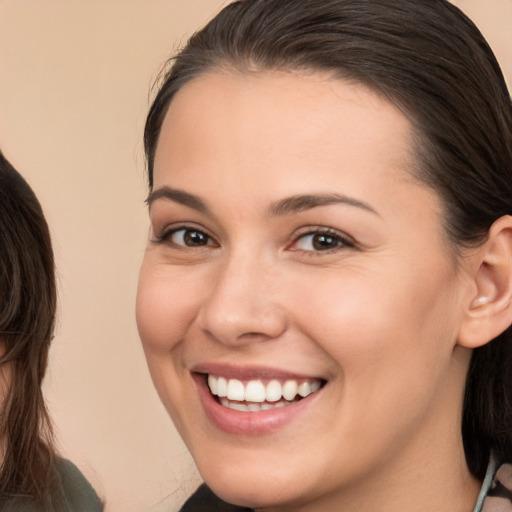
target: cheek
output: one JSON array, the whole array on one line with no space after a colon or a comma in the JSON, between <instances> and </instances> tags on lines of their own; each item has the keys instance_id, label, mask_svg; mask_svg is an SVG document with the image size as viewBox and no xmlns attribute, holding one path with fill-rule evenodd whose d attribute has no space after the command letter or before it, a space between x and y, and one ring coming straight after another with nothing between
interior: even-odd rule
<instances>
[{"instance_id":1,"label":"cheek","mask_svg":"<svg viewBox=\"0 0 512 512\"><path fill-rule=\"evenodd\" d=\"M193 286L188 286L180 282L179 276L174 275L170 267L150 264L146 261L142 264L138 285L136 303L136 320L151 377L158 395L178 429L183 432L181 416L188 413L187 395L183 391L184 383L188 382L186 372L182 363L183 343L184 335L196 316L195 297Z\"/></svg>"},{"instance_id":2,"label":"cheek","mask_svg":"<svg viewBox=\"0 0 512 512\"><path fill-rule=\"evenodd\" d=\"M136 302L136 317L139 334L146 352L167 353L180 343L184 334L197 314L197 294L190 282L182 284L178 276L174 276L165 268L149 268L143 264L140 274Z\"/></svg>"},{"instance_id":3,"label":"cheek","mask_svg":"<svg viewBox=\"0 0 512 512\"><path fill-rule=\"evenodd\" d=\"M455 272L448 268L444 271L437 265L435 273L429 267L409 272L403 271L399 274L385 268L370 273L353 268L346 272L340 272L334 278L317 279L315 283L304 283L307 293L294 295L303 298L300 302L296 299L295 307L302 312L297 317L310 338L315 340L341 368L344 377L352 373L368 375L368 382L380 376L393 376L397 371L413 373L449 360L456 337L458 323L457 308L457 278Z\"/></svg>"},{"instance_id":4,"label":"cheek","mask_svg":"<svg viewBox=\"0 0 512 512\"><path fill-rule=\"evenodd\" d=\"M307 301L296 300L295 307L300 309L301 328L328 356L334 364L331 379L337 405L332 410L339 439L353 439L361 458L363 454L381 453L419 428L429 416L439 416L436 401L450 381L450 367L457 323L453 280L449 273L438 273L435 280L419 279L417 275L402 276L391 285L386 273L363 274L354 271L341 276L339 281L317 281L316 286L308 285Z\"/></svg>"}]
</instances>

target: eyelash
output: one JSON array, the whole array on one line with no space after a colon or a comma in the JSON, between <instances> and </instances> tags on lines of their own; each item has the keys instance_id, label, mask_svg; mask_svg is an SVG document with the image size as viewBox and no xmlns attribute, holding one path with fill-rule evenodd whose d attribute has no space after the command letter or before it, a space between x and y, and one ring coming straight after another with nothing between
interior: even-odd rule
<instances>
[{"instance_id":1,"label":"eyelash","mask_svg":"<svg viewBox=\"0 0 512 512\"><path fill-rule=\"evenodd\" d=\"M335 230L328 228L316 227L314 228L310 228L305 232L298 235L289 248L289 250L296 251L301 251L309 256L315 256L323 254L327 254L338 251L344 248L354 248L355 244L351 239ZM333 240L337 245L333 247L329 248L313 250L307 250L298 248L293 250L293 247L299 242L307 238L309 236L313 237L316 236L324 236Z\"/></svg>"},{"instance_id":2,"label":"eyelash","mask_svg":"<svg viewBox=\"0 0 512 512\"><path fill-rule=\"evenodd\" d=\"M182 225L177 227L171 228L163 231L161 235L155 235L152 243L159 244L169 243L174 246L184 248L201 248L212 244L208 243L213 241L216 246L217 244L213 238L206 231L197 228L193 226ZM192 245L178 244L172 241L171 239L174 235L180 231L184 231L184 235L186 232L199 234L207 238L207 243L203 245Z\"/></svg>"},{"instance_id":3,"label":"eyelash","mask_svg":"<svg viewBox=\"0 0 512 512\"><path fill-rule=\"evenodd\" d=\"M314 227L296 236L292 243L288 246L288 250L295 251L299 251L310 256L315 256L323 254L327 254L338 251L344 248L351 248L355 247L355 243L346 236L330 228L318 227ZM157 244L169 243L176 247L195 249L210 246L219 246L213 237L203 230L192 226L182 225L165 230L162 234L154 237L153 242ZM322 249L314 249L310 250L298 248L294 248L300 241L304 240L308 237L314 237L317 236L323 236L331 240L337 244L333 247L329 247ZM179 232L184 231L183 237L188 233L194 233L206 239L206 243L197 245L187 245L184 243L176 243L170 239Z\"/></svg>"}]
</instances>

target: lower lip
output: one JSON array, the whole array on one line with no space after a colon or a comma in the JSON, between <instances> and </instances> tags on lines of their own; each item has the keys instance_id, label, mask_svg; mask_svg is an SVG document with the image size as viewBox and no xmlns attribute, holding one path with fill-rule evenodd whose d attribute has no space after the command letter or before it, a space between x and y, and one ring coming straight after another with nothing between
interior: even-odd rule
<instances>
[{"instance_id":1,"label":"lower lip","mask_svg":"<svg viewBox=\"0 0 512 512\"><path fill-rule=\"evenodd\" d=\"M204 375L197 374L193 374L194 380L197 386L201 402L208 418L217 428L229 434L244 435L260 435L275 432L294 420L298 416L304 413L316 400L323 388L305 398L284 407L271 409L262 411L250 412L235 411L221 405L211 393L206 383Z\"/></svg>"}]
</instances>

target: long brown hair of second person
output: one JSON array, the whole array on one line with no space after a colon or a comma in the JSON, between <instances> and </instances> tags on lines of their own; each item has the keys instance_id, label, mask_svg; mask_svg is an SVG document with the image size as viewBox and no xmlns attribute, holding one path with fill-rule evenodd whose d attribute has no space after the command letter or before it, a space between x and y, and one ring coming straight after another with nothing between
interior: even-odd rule
<instances>
[{"instance_id":1,"label":"long brown hair of second person","mask_svg":"<svg viewBox=\"0 0 512 512\"><path fill-rule=\"evenodd\" d=\"M0 441L2 446L0 464L0 505L8 505L13 499L29 497L36 503L42 505L49 502L56 483L56 461L54 453L52 428L41 387L48 361L48 353L54 330L56 307L56 286L53 254L48 226L37 198L28 184L0 152L0 378Z\"/></svg>"}]
</instances>

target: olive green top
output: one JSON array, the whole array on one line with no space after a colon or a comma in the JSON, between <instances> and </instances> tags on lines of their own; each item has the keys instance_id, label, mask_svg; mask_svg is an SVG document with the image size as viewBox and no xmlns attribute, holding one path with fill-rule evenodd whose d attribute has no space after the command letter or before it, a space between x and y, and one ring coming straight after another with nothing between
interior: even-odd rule
<instances>
[{"instance_id":1,"label":"olive green top","mask_svg":"<svg viewBox=\"0 0 512 512\"><path fill-rule=\"evenodd\" d=\"M52 497L52 503L42 507L34 504L32 500L25 498L21 498L10 504L0 507L2 512L103 512L103 505L95 491L76 466L68 460L60 458L57 462L58 479L59 477L57 496Z\"/></svg>"}]
</instances>

